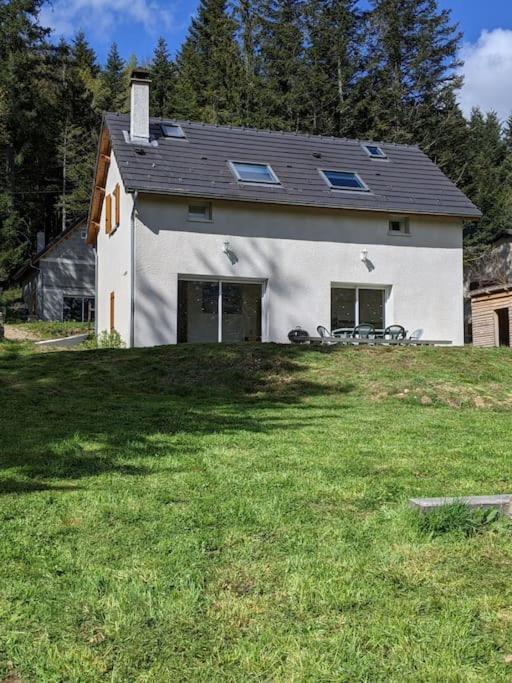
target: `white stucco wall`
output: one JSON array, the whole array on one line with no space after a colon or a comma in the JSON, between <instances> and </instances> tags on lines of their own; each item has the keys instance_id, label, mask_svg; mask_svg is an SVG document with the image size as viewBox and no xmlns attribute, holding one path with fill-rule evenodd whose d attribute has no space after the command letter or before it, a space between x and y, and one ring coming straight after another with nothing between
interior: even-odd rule
<instances>
[{"instance_id":1,"label":"white stucco wall","mask_svg":"<svg viewBox=\"0 0 512 683\"><path fill-rule=\"evenodd\" d=\"M131 216L133 204L133 196L124 192L117 163L112 152L110 166L105 190L106 194L111 194L118 182L121 187L121 199L120 226L108 236L105 232L105 208L106 204L104 200L100 223L101 227L97 241L97 265L96 330L100 334L104 331L109 331L110 325L110 293L115 292L115 328L127 345L130 341L131 297ZM112 206L112 218L114 227L114 200Z\"/></svg>"},{"instance_id":2,"label":"white stucco wall","mask_svg":"<svg viewBox=\"0 0 512 683\"><path fill-rule=\"evenodd\" d=\"M213 222L205 223L187 221L188 200L145 195L138 198L135 234L135 346L148 346L175 342L177 333L177 284L179 275L211 276L216 278L255 279L265 283L262 323L263 341L286 342L288 330L298 325L315 334L318 323L330 327L330 296L332 283L387 288L386 324L400 323L410 331L421 329L425 338L450 340L455 344L463 344L462 224L455 219L410 216L410 236L388 234L388 215L381 214L257 205L231 202L213 202ZM237 260L233 265L223 251L224 240L229 241ZM365 247L368 251L369 267L361 261L360 254ZM118 270L118 254L114 261Z\"/></svg>"}]
</instances>

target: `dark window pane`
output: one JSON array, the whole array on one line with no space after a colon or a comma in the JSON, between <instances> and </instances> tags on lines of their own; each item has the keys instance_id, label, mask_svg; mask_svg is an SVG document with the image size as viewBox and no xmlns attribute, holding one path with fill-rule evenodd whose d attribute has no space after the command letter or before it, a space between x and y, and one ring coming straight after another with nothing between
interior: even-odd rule
<instances>
[{"instance_id":1,"label":"dark window pane","mask_svg":"<svg viewBox=\"0 0 512 683\"><path fill-rule=\"evenodd\" d=\"M331 329L348 328L353 328L355 325L355 311L356 293L355 289L341 288L332 288L331 293Z\"/></svg>"},{"instance_id":2,"label":"dark window pane","mask_svg":"<svg viewBox=\"0 0 512 683\"><path fill-rule=\"evenodd\" d=\"M341 189L365 189L362 183L355 173L336 171L324 171L325 175L333 187Z\"/></svg>"},{"instance_id":3,"label":"dark window pane","mask_svg":"<svg viewBox=\"0 0 512 683\"><path fill-rule=\"evenodd\" d=\"M261 341L261 284L222 283L222 342Z\"/></svg>"},{"instance_id":4,"label":"dark window pane","mask_svg":"<svg viewBox=\"0 0 512 683\"><path fill-rule=\"evenodd\" d=\"M187 281L178 281L178 342L218 342L218 304L219 284L215 282Z\"/></svg>"},{"instance_id":5,"label":"dark window pane","mask_svg":"<svg viewBox=\"0 0 512 683\"><path fill-rule=\"evenodd\" d=\"M176 138L186 138L182 128L180 126L171 124L161 124L161 128L163 133L165 137Z\"/></svg>"},{"instance_id":6,"label":"dark window pane","mask_svg":"<svg viewBox=\"0 0 512 683\"><path fill-rule=\"evenodd\" d=\"M385 154L380 147L376 146L369 145L366 147L370 155L371 156L384 158L386 156Z\"/></svg>"},{"instance_id":7,"label":"dark window pane","mask_svg":"<svg viewBox=\"0 0 512 683\"><path fill-rule=\"evenodd\" d=\"M369 323L380 329L384 328L384 298L382 290L372 289L359 289L359 323Z\"/></svg>"},{"instance_id":8,"label":"dark window pane","mask_svg":"<svg viewBox=\"0 0 512 683\"><path fill-rule=\"evenodd\" d=\"M242 290L241 285L224 283L222 290L223 304L222 302L223 309L223 313L229 315L238 314L242 314Z\"/></svg>"},{"instance_id":9,"label":"dark window pane","mask_svg":"<svg viewBox=\"0 0 512 683\"><path fill-rule=\"evenodd\" d=\"M74 321L83 322L83 299L76 297L63 297L63 321Z\"/></svg>"}]
</instances>

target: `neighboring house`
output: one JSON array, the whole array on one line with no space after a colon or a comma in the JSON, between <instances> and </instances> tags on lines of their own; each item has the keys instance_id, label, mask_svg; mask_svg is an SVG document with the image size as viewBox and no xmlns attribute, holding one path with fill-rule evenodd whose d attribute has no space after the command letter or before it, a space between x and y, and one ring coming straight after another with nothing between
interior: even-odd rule
<instances>
[{"instance_id":1,"label":"neighboring house","mask_svg":"<svg viewBox=\"0 0 512 683\"><path fill-rule=\"evenodd\" d=\"M488 250L477 259L471 263L466 274L468 310L468 326L474 346L511 346L512 334L512 230L501 230L494 238Z\"/></svg>"},{"instance_id":2,"label":"neighboring house","mask_svg":"<svg viewBox=\"0 0 512 683\"><path fill-rule=\"evenodd\" d=\"M22 294L30 316L43 320L56 321L94 321L95 307L95 254L86 244L87 230L86 218L82 218L51 240L48 244L44 245L44 233L38 233L38 252L16 272L11 283L22 288Z\"/></svg>"},{"instance_id":3,"label":"neighboring house","mask_svg":"<svg viewBox=\"0 0 512 683\"><path fill-rule=\"evenodd\" d=\"M88 227L88 242L97 249L97 332L116 329L128 346L149 346L179 342L260 340L286 343L289 330L299 325L315 335L318 323L336 328L369 322L380 328L395 322L428 338L463 344L463 295L462 222L480 217L480 212L417 147L192 123L149 119L149 80L146 72L136 69L131 82L131 115L106 114L102 127Z\"/></svg>"}]
</instances>

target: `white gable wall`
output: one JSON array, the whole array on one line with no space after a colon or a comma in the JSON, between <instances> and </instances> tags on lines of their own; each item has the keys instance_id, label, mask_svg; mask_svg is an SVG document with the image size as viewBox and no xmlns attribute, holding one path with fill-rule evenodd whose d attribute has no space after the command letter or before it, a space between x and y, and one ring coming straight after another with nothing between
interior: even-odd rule
<instances>
[{"instance_id":1,"label":"white gable wall","mask_svg":"<svg viewBox=\"0 0 512 683\"><path fill-rule=\"evenodd\" d=\"M462 223L456 219L410 216L410 236L388 235L388 215L366 212L297 208L233 202L214 202L212 223L191 222L187 218L189 200L145 195L138 198L135 234L135 346L148 346L175 342L177 333L177 284L179 275L259 280L266 283L263 305L263 341L286 342L288 330L299 325L315 335L318 323L330 326L331 283L387 288L386 324L400 323L410 331L422 329L424 338L450 340L455 344L463 344ZM119 265L120 251L112 255L117 286L128 282L121 273L124 267ZM238 261L233 265L223 251L223 244L227 239ZM128 228L123 229L123 256L129 243ZM368 249L369 267L361 261L361 249ZM125 323L120 333L128 341ZM98 310L109 303L98 303Z\"/></svg>"},{"instance_id":2,"label":"white gable wall","mask_svg":"<svg viewBox=\"0 0 512 683\"><path fill-rule=\"evenodd\" d=\"M100 223L101 227L97 239L97 286L96 313L96 331L100 334L104 331L110 332L110 293L115 292L115 328L127 345L130 343L131 291L131 216L133 204L132 195L125 193L114 153L112 151L110 165L105 190L106 194L112 194L117 183L121 186L121 201L120 224L118 228L108 236L105 232L105 210L106 204L104 200ZM112 206L112 225L114 228L115 203L113 199Z\"/></svg>"}]
</instances>

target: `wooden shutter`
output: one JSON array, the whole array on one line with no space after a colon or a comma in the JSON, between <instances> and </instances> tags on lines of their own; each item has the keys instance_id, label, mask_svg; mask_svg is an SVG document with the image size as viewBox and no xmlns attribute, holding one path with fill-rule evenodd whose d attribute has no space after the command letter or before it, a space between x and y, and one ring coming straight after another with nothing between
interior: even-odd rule
<instances>
[{"instance_id":1,"label":"wooden shutter","mask_svg":"<svg viewBox=\"0 0 512 683\"><path fill-rule=\"evenodd\" d=\"M112 230L112 197L110 194L105 197L105 230L106 234L110 234Z\"/></svg>"},{"instance_id":2,"label":"wooden shutter","mask_svg":"<svg viewBox=\"0 0 512 683\"><path fill-rule=\"evenodd\" d=\"M116 184L116 186L114 190L115 206L115 227L118 227L120 224L120 188L119 184Z\"/></svg>"},{"instance_id":3,"label":"wooden shutter","mask_svg":"<svg viewBox=\"0 0 512 683\"><path fill-rule=\"evenodd\" d=\"M110 333L114 332L115 328L115 293L111 291L110 296Z\"/></svg>"}]
</instances>

